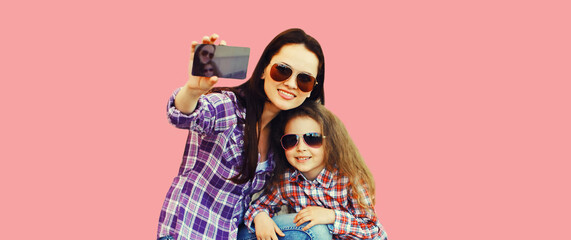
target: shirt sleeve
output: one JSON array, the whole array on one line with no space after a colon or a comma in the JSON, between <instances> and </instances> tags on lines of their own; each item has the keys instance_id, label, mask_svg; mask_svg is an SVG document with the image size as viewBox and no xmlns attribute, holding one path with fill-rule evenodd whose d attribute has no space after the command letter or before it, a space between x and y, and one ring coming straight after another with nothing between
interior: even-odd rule
<instances>
[{"instance_id":1,"label":"shirt sleeve","mask_svg":"<svg viewBox=\"0 0 571 240\"><path fill-rule=\"evenodd\" d=\"M277 190L270 193L261 195L257 200L252 203L246 212L244 216L244 222L246 226L251 231L249 232L254 232L253 222L256 215L262 212L266 212L271 218L277 212L281 211L280 206L286 204L281 197L281 192L278 187Z\"/></svg>"},{"instance_id":2,"label":"shirt sleeve","mask_svg":"<svg viewBox=\"0 0 571 240\"><path fill-rule=\"evenodd\" d=\"M185 114L176 109L174 102L176 96L180 90L180 87L174 91L169 100L167 106L167 114L169 122L178 128L191 130L203 134L207 134L217 130L222 130L236 123L236 100L234 94L213 93L201 96L194 111L189 114Z\"/></svg>"},{"instance_id":3,"label":"shirt sleeve","mask_svg":"<svg viewBox=\"0 0 571 240\"><path fill-rule=\"evenodd\" d=\"M345 237L352 239L383 239L384 231L378 222L373 208L365 208L360 205L357 200L350 196L353 195L349 193L347 211L339 210L334 210L335 214L335 222L330 230L336 235L342 235ZM371 200L367 192L364 199L365 203L371 205Z\"/></svg>"}]
</instances>

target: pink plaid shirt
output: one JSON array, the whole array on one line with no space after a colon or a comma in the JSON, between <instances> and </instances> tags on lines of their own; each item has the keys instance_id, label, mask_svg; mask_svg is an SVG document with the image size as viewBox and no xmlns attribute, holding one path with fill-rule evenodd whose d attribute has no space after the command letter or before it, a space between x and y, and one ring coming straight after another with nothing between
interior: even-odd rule
<instances>
[{"instance_id":1,"label":"pink plaid shirt","mask_svg":"<svg viewBox=\"0 0 571 240\"><path fill-rule=\"evenodd\" d=\"M270 194L263 195L252 204L246 212L244 220L247 227L254 231L252 226L254 218L261 211L267 212L271 217L280 210L281 205L286 205L298 212L308 206L318 206L334 210L335 214L335 222L329 228L333 235L333 239L386 239L387 237L382 225L378 221L373 209L367 209L358 204L356 200L352 198L352 191L347 177L339 176L338 171L330 171L323 169L314 181L307 180L298 170L286 172L284 178L279 184L278 189ZM368 192L365 192L366 197L365 201L370 205L371 201Z\"/></svg>"}]
</instances>

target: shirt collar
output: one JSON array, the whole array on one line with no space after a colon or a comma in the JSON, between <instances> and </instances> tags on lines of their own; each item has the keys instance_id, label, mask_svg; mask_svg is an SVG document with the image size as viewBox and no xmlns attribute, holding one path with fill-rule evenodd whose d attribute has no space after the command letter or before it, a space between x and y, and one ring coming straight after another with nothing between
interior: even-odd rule
<instances>
[{"instance_id":1,"label":"shirt collar","mask_svg":"<svg viewBox=\"0 0 571 240\"><path fill-rule=\"evenodd\" d=\"M294 182L301 182L306 181L312 183L318 183L324 187L329 188L338 172L337 170L331 171L327 170L327 168L324 168L313 181L307 179L301 172L296 169L291 172L290 171L289 181Z\"/></svg>"}]
</instances>

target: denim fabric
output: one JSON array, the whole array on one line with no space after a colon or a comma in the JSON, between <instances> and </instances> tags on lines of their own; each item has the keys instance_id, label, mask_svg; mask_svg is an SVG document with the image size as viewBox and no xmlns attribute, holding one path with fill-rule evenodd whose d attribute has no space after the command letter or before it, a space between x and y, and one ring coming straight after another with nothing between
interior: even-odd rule
<instances>
[{"instance_id":1,"label":"denim fabric","mask_svg":"<svg viewBox=\"0 0 571 240\"><path fill-rule=\"evenodd\" d=\"M166 236L158 238L158 240L173 240L175 239L171 236Z\"/></svg>"},{"instance_id":2,"label":"denim fabric","mask_svg":"<svg viewBox=\"0 0 571 240\"><path fill-rule=\"evenodd\" d=\"M278 239L283 240L332 240L332 235L328 229L327 225L316 225L306 231L304 231L301 229L309 223L307 222L297 227L293 221L296 213L291 214L284 214L275 216L272 218L276 224L282 231L285 235L285 237L278 236ZM241 224L239 228L238 235L238 240L255 240L256 238L255 233L250 233L245 225Z\"/></svg>"}]
</instances>

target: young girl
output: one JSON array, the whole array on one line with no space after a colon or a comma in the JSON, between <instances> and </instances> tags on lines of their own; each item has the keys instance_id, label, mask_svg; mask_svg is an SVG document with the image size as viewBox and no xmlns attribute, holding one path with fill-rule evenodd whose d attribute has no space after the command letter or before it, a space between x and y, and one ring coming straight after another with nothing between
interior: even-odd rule
<instances>
[{"instance_id":1,"label":"young girl","mask_svg":"<svg viewBox=\"0 0 571 240\"><path fill-rule=\"evenodd\" d=\"M300 29L289 29L277 35L264 50L249 80L237 87L212 89L219 77L199 77L191 75L185 85L174 92L168 102L167 111L170 122L177 127L188 130L188 136L180 168L167 194L160 214L157 235L157 239L236 239L239 226L242 225L244 214L251 201L251 196L262 189L273 168L273 160L269 148L269 138L273 119L280 111L296 108L306 101L315 101L324 102L324 57L319 43ZM217 35L203 37L202 44L213 44L218 39ZM198 43L193 41L192 47L193 53Z\"/></svg>"},{"instance_id":2,"label":"young girl","mask_svg":"<svg viewBox=\"0 0 571 240\"><path fill-rule=\"evenodd\" d=\"M335 239L387 239L386 235L375 214L374 204L375 184L371 174L341 121L323 106L314 102L307 102L295 109L282 112L280 127L273 134L273 139L280 140L272 143L275 149L275 173L264 194L251 205L245 215L245 225L260 239L278 239L276 235L282 236L295 233L289 230L306 231L317 225L325 225L330 230L325 232ZM283 226L278 227L270 217L283 205L296 212L289 217L294 225L285 231ZM274 220L279 217L283 221L287 216L278 215ZM327 237L320 233L320 238Z\"/></svg>"}]
</instances>

